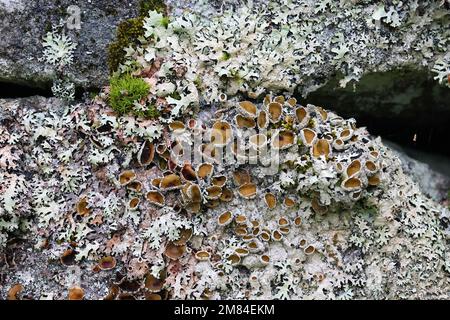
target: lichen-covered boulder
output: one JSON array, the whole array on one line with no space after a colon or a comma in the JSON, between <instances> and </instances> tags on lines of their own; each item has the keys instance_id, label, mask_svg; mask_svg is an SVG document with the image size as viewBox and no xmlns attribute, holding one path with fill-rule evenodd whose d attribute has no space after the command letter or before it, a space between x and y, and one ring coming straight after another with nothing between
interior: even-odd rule
<instances>
[{"instance_id":1,"label":"lichen-covered boulder","mask_svg":"<svg viewBox=\"0 0 450 320\"><path fill-rule=\"evenodd\" d=\"M212 299L247 298L262 299L449 298L449 210L427 197L405 172L398 157L378 138L372 136L352 118L345 118L327 109L322 103L306 104L285 92L309 92L335 71L344 72L343 86L373 68L385 69L402 64L406 51L438 73L437 81L446 82L446 4L430 2L392 5L345 2L337 9L332 2L301 1L293 2L270 1L266 9L244 5L224 11L221 19L208 19L200 13L204 1L192 6L190 13L167 17L164 10L150 10L133 25L138 37L117 60L117 72L112 82L93 99L70 105L61 100L35 97L21 100L0 100L0 229L1 267L5 270L0 294L10 299L30 298L79 299ZM43 61L58 68L73 67L73 42L54 30L46 35ZM434 51L423 45L424 33L440 44ZM64 88L57 81L53 88L64 98ZM412 24L417 32L412 37L408 30ZM122 48L120 38L111 48ZM331 32L337 35L332 38L322 36ZM290 19L295 14L308 19Z\"/></svg>"},{"instance_id":2,"label":"lichen-covered boulder","mask_svg":"<svg viewBox=\"0 0 450 320\"><path fill-rule=\"evenodd\" d=\"M187 10L193 14L187 16L184 10L173 10L175 29L183 30L177 42L172 38L168 42L174 52L174 58L189 67L200 67L196 73L202 73L201 64L214 64L213 72L209 73L210 87L205 89L213 98L216 93L214 89L221 84L231 92L242 92L252 95L263 94L265 90L284 90L292 92L295 88L303 95L307 95L337 76L337 87L356 86L362 76L371 72L381 72L406 67L422 68L432 71L435 79L444 86L450 87L449 77L450 65L448 21L450 17L448 1L397 2L389 3L382 2L348 1L337 2L300 0L296 1L255 1L248 5L237 0L181 2L168 0L167 5ZM221 77L226 79L225 83L217 80ZM148 31L159 33L156 28ZM186 46L193 49L183 51Z\"/></svg>"},{"instance_id":3,"label":"lichen-covered boulder","mask_svg":"<svg viewBox=\"0 0 450 320\"><path fill-rule=\"evenodd\" d=\"M291 98L268 96L260 103L227 99L193 117L186 114L167 124L158 120L116 115L100 97L91 103L65 107L56 99L1 100L1 185L0 228L4 277L2 296L11 298L98 299L223 298L340 299L363 298L448 298L448 257L449 211L425 196L403 171L400 160L377 138L371 137L365 129L357 127L353 119L344 119L326 109L310 105L303 107ZM228 146L230 159L218 156ZM202 144L194 144L197 136L202 136Z\"/></svg>"},{"instance_id":4,"label":"lichen-covered boulder","mask_svg":"<svg viewBox=\"0 0 450 320\"><path fill-rule=\"evenodd\" d=\"M173 15L195 20L195 24L179 25L194 37L190 41L199 48L202 42L198 43L200 34L207 33L217 36L219 41L226 41L228 32L239 36L241 49L214 47L213 43L202 43L213 51L220 50L209 56L209 60L228 61L219 64L216 71L220 77L235 72L224 68L240 56L240 63L250 68L252 56L278 67L276 80L261 76L268 73L264 64L254 70L260 75L255 83L256 74L249 74L244 70L233 75L237 81L242 78L249 82L252 94L260 94L263 86L267 89L276 88L291 91L297 87L302 94L312 92L340 73L339 84L343 86L354 83L370 71L386 71L414 65L433 71L433 75L441 84L448 85L449 62L448 47L448 4L444 1L432 1L391 4L345 1L339 4L328 1L297 1L287 4L271 0L265 10L261 10L264 6L256 2L254 6L247 6L237 1L166 1ZM43 36L61 23L72 42L78 44L74 58L74 64L67 72L69 77L76 85L87 89L100 87L106 84L109 73L106 53L110 43L114 43L113 54L109 62L114 70L121 61L122 52L141 36L137 29L142 26L142 19L128 19L145 15L149 9L162 11L162 1L147 0L95 1L78 1L76 5L66 0L43 4L38 1L4 0L0 2L0 17L2 21L0 47L0 80L4 82L14 82L37 86L47 86L57 75L57 70L39 62L43 49ZM241 46L249 41L259 41L266 44L256 51ZM226 25L218 25L218 20L205 18L223 14ZM234 20L235 16L247 21L252 21L256 29ZM229 89L239 90L240 80ZM280 60L288 53L292 54L290 59ZM285 36L292 39L286 42L279 39ZM199 27L204 29L202 33L195 32ZM281 68L285 68L288 72L280 73ZM237 57L230 53L240 51ZM79 29L76 21L79 12ZM271 49L272 55L265 54ZM121 21L122 26L115 30ZM302 81L298 82L300 72Z\"/></svg>"}]
</instances>

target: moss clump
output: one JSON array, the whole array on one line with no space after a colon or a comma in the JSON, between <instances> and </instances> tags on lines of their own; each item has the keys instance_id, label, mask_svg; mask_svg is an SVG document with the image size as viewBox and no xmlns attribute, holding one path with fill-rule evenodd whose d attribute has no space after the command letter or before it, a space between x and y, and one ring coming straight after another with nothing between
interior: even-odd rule
<instances>
[{"instance_id":1,"label":"moss clump","mask_svg":"<svg viewBox=\"0 0 450 320\"><path fill-rule=\"evenodd\" d=\"M231 54L225 51L224 52L223 50L222 55L220 58L221 61L226 61L230 59L231 55Z\"/></svg>"},{"instance_id":2,"label":"moss clump","mask_svg":"<svg viewBox=\"0 0 450 320\"><path fill-rule=\"evenodd\" d=\"M131 112L138 116L145 116L146 111L136 111L133 107L133 103L142 99L146 97L149 91L150 87L144 80L140 78L136 78L128 74L124 74L126 75L112 77L110 81L110 89L109 100L110 104L114 111L121 115L127 114Z\"/></svg>"},{"instance_id":3,"label":"moss clump","mask_svg":"<svg viewBox=\"0 0 450 320\"><path fill-rule=\"evenodd\" d=\"M140 17L126 20L120 23L117 30L117 37L116 41L110 44L108 50L108 66L111 73L116 72L120 64L124 61L125 55L125 51L124 49L130 46L138 44L138 39L144 35L143 22L144 18Z\"/></svg>"},{"instance_id":4,"label":"moss clump","mask_svg":"<svg viewBox=\"0 0 450 320\"><path fill-rule=\"evenodd\" d=\"M147 108L149 109L143 110L133 110L133 114L137 117L143 118L147 118L154 119L159 117L160 115L159 111L157 110L155 106L152 105Z\"/></svg>"},{"instance_id":5,"label":"moss clump","mask_svg":"<svg viewBox=\"0 0 450 320\"><path fill-rule=\"evenodd\" d=\"M165 13L167 8L163 0L141 0L139 4L140 11L140 15L142 16L146 16L151 9L160 13Z\"/></svg>"},{"instance_id":6,"label":"moss clump","mask_svg":"<svg viewBox=\"0 0 450 320\"><path fill-rule=\"evenodd\" d=\"M122 22L118 25L116 40L109 45L108 52L108 66L111 74L117 70L120 64L124 62L125 54L125 49L130 46L134 46L139 44L139 38L144 36L143 22L149 11L154 10L162 13L166 13L166 6L162 0L142 0L139 4L139 10L140 14L139 17L129 19ZM168 23L168 19L163 21L164 24Z\"/></svg>"}]
</instances>

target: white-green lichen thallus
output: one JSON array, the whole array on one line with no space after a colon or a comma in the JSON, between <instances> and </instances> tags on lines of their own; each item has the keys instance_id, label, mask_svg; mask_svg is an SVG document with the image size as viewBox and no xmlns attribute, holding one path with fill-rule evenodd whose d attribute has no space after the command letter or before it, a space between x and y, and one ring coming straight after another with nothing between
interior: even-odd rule
<instances>
[{"instance_id":1,"label":"white-green lichen thallus","mask_svg":"<svg viewBox=\"0 0 450 320\"><path fill-rule=\"evenodd\" d=\"M440 1L392 1L388 4L347 1L304 1L270 1L264 6L227 1L219 14L202 14L205 2L200 0L181 16L151 11L133 27L142 26L142 36L125 50L125 57L107 86L92 100L70 105L63 102L73 98L74 87L64 76L64 70L72 64L76 45L63 33L52 31L44 39L43 61L63 74L54 81L53 91L59 98L0 99L0 248L5 252L6 270L0 295L9 299L110 299L406 299L449 298L449 210L425 196L403 169L399 157L352 118L346 119L322 106L303 103L297 98L320 87L331 74L343 74L339 85L355 84L365 72L393 68L408 55L410 61L434 71L437 81L448 86L449 60L448 11Z\"/></svg>"},{"instance_id":2,"label":"white-green lichen thallus","mask_svg":"<svg viewBox=\"0 0 450 320\"><path fill-rule=\"evenodd\" d=\"M381 141L370 136L364 128L358 128L353 119L345 119L323 108L311 105L302 106L289 97L269 95L259 103L227 99L228 109L195 119L184 116L169 124L127 116L117 116L100 97L88 105L81 104L62 109L57 100L40 100L20 105L14 100L2 100L3 119L15 118L14 122L2 121L1 158L2 171L1 222L2 247L19 232L33 245L27 253L29 264L15 274L8 274L2 294L27 294L43 298L84 298L211 299L244 298L263 299L442 298L446 296L448 275L446 237L438 216L449 215L446 210L424 196L413 181L403 173L400 162ZM202 132L216 131L215 139L206 143L214 145L214 150L234 145L235 137L249 134L245 148L279 148L279 172L267 174L270 168L260 163L225 162L219 165L213 161L181 163L178 143ZM48 269L48 261L54 261L50 269L59 274L51 278L57 283L48 287L50 279L39 276L41 265ZM233 147L235 160L243 154ZM92 279L92 285L86 286L82 279Z\"/></svg>"}]
</instances>

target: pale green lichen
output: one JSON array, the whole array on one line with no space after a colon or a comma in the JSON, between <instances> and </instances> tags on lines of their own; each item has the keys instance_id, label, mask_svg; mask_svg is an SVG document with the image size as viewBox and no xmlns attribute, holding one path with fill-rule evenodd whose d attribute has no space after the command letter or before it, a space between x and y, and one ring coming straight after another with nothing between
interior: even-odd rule
<instances>
[{"instance_id":1,"label":"pale green lichen","mask_svg":"<svg viewBox=\"0 0 450 320\"><path fill-rule=\"evenodd\" d=\"M323 84L327 74L338 72L342 74L340 85L344 87L349 83L355 84L363 74L379 68L386 69L386 60L403 61L401 57L408 51L414 54L407 64L416 62L438 73L437 80L447 86L448 67L442 62L448 49L448 31L445 26L449 19L448 14L441 4L428 2L420 5L416 2L387 5L345 2L340 5L327 1L318 3L311 1L271 1L265 6L224 6L217 18L210 19L199 13L194 12L171 18L167 26L160 21L165 20L160 13L152 12L144 21L145 39L141 46L127 51L127 60L122 67L123 71L130 67L146 70L158 59L163 59L163 73L153 75L155 81L172 81L180 92L187 83L193 83L200 93L201 98L209 102L218 100L218 96L223 92L229 95L240 94L254 98L261 95L264 90L272 90L292 92L296 89L305 95ZM182 70L183 84L174 76ZM333 27L329 23L329 14L333 14ZM333 37L328 36L329 31L334 33ZM440 45L429 47L433 42ZM425 13L418 16L418 10ZM396 28L391 33L388 28ZM412 34L411 29L418 29Z\"/></svg>"},{"instance_id":2,"label":"pale green lichen","mask_svg":"<svg viewBox=\"0 0 450 320\"><path fill-rule=\"evenodd\" d=\"M43 53L43 58L45 62L52 65L56 67L63 67L68 66L73 63L73 57L77 44L72 41L71 38L64 33L58 33L56 29L55 29L47 33L43 39L43 44L42 44L44 48Z\"/></svg>"},{"instance_id":3,"label":"pale green lichen","mask_svg":"<svg viewBox=\"0 0 450 320\"><path fill-rule=\"evenodd\" d=\"M75 85L69 80L65 74L65 70L72 65L74 55L77 45L67 34L66 36L63 25L56 26L44 36L42 45L43 47L43 55L41 60L53 67L56 75L51 89L54 96L59 98L67 102L73 101L75 98Z\"/></svg>"}]
</instances>

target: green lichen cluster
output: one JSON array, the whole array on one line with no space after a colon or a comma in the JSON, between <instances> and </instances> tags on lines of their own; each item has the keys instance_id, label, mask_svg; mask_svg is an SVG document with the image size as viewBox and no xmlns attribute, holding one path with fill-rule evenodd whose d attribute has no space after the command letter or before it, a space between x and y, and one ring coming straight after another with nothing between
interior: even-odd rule
<instances>
[{"instance_id":1,"label":"green lichen cluster","mask_svg":"<svg viewBox=\"0 0 450 320\"><path fill-rule=\"evenodd\" d=\"M153 118L159 116L158 112L154 106L150 106L145 110L138 110L134 107L134 103L143 100L148 95L150 87L143 79L134 77L128 74L120 76L116 75L111 78L110 83L110 90L109 99L110 105L119 115L123 115L131 113L139 117L146 117Z\"/></svg>"},{"instance_id":2,"label":"green lichen cluster","mask_svg":"<svg viewBox=\"0 0 450 320\"><path fill-rule=\"evenodd\" d=\"M166 6L162 0L141 0L139 6L140 15L138 17L129 19L122 22L118 25L116 40L109 45L108 52L108 66L111 74L117 70L120 64L124 61L125 55L125 49L130 46L134 46L138 44L139 38L144 36L143 22L149 10L155 10L159 12L166 12Z\"/></svg>"}]
</instances>

